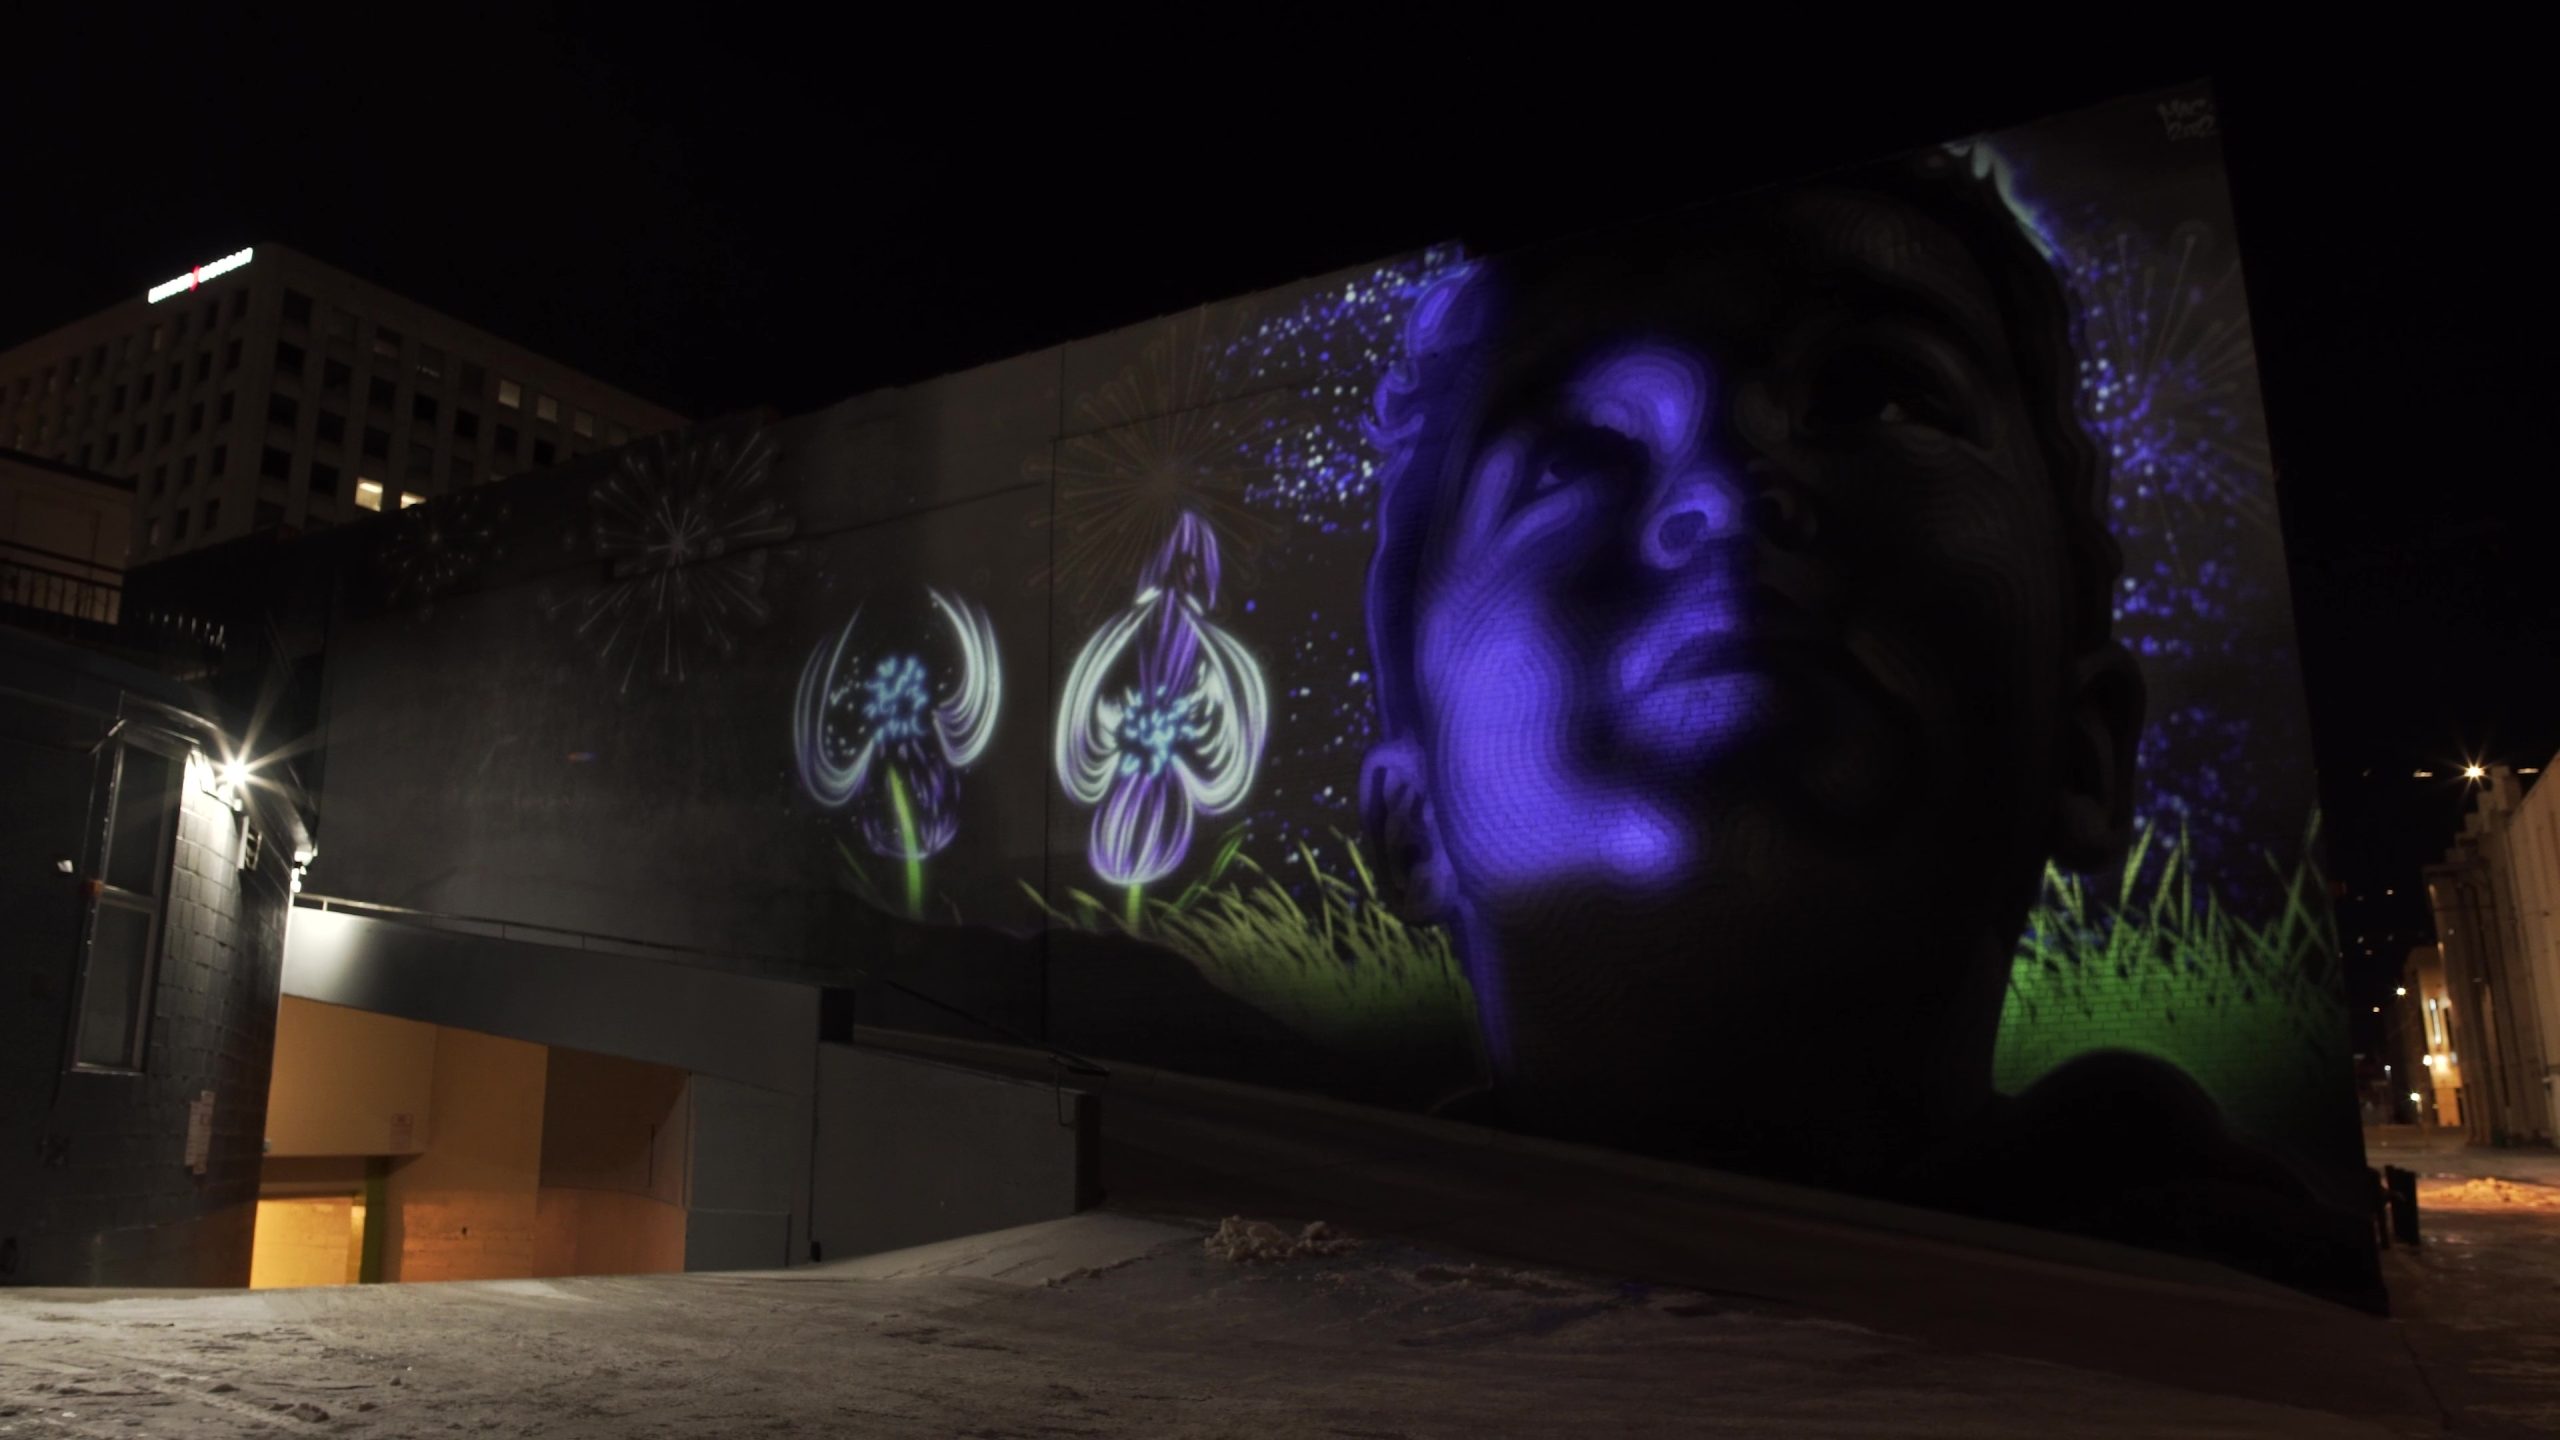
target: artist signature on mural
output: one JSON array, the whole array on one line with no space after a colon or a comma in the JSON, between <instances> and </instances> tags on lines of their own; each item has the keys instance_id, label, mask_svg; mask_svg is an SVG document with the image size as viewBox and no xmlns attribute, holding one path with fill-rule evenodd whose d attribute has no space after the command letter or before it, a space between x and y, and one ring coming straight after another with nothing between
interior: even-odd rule
<instances>
[{"instance_id":1,"label":"artist signature on mural","mask_svg":"<svg viewBox=\"0 0 2560 1440\"><path fill-rule=\"evenodd\" d=\"M2212 138L2218 134L2217 119L2213 101L2208 97L2189 96L2160 101L2155 107L2164 127L2166 138L2175 141Z\"/></svg>"}]
</instances>

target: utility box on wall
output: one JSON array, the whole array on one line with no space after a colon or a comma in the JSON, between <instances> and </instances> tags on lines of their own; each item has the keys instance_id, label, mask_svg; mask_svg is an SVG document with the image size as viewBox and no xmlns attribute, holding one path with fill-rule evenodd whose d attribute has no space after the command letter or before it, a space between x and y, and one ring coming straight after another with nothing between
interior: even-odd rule
<instances>
[{"instance_id":1,"label":"utility box on wall","mask_svg":"<svg viewBox=\"0 0 2560 1440\"><path fill-rule=\"evenodd\" d=\"M811 1235L821 1258L840 1259L1064 1217L1098 1202L1098 1097L1085 1092L845 1045L819 1046L816 1150Z\"/></svg>"}]
</instances>

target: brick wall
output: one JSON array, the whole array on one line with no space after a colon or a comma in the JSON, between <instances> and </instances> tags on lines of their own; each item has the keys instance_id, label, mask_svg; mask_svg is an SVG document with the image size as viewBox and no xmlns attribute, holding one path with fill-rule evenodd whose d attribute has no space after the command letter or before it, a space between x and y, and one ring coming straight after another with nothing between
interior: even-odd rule
<instances>
[{"instance_id":1,"label":"brick wall","mask_svg":"<svg viewBox=\"0 0 2560 1440\"><path fill-rule=\"evenodd\" d=\"M253 873L234 868L238 821L225 805L190 784L182 804L143 1069L138 1075L73 1072L62 1069L76 981L79 899L76 883L49 862L17 869L0 901L28 944L10 988L0 1079L11 1091L0 1125L0 1241L14 1262L0 1283L227 1286L247 1283L289 890L289 845L266 845ZM6 778L33 786L11 792L32 802L9 819L14 849L76 855L94 762L75 748L14 753ZM191 1104L205 1090L215 1095L207 1166L200 1176L185 1164Z\"/></svg>"}]
</instances>

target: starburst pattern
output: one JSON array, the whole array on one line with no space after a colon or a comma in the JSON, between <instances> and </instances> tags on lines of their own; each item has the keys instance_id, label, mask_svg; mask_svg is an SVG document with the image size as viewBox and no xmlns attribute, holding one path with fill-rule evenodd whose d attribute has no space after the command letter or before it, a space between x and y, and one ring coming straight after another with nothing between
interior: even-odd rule
<instances>
[{"instance_id":1,"label":"starburst pattern","mask_svg":"<svg viewBox=\"0 0 2560 1440\"><path fill-rule=\"evenodd\" d=\"M551 611L572 616L574 634L592 644L622 694L643 675L665 684L681 684L710 660L734 653L738 631L765 622L772 609L765 593L773 545L794 533L795 523L768 488L773 450L761 429L663 436L630 448L614 472L590 488L590 545L607 570L601 587L558 601Z\"/></svg>"},{"instance_id":2,"label":"starburst pattern","mask_svg":"<svg viewBox=\"0 0 2560 1440\"><path fill-rule=\"evenodd\" d=\"M509 507L496 489L472 488L437 497L385 518L385 531L376 562L386 604L395 607L410 604L428 605L483 568L506 559Z\"/></svg>"},{"instance_id":3,"label":"starburst pattern","mask_svg":"<svg viewBox=\"0 0 2560 1440\"><path fill-rule=\"evenodd\" d=\"M1287 429L1298 398L1289 387L1230 384L1219 368L1245 322L1215 322L1206 311L1170 320L1132 366L1074 404L1078 432L1059 443L1055 456L1054 511L1042 519L1054 532L1049 575L1082 612L1101 609L1189 514L1214 534L1228 565L1244 580L1283 526L1248 505L1285 462L1268 441Z\"/></svg>"}]
</instances>

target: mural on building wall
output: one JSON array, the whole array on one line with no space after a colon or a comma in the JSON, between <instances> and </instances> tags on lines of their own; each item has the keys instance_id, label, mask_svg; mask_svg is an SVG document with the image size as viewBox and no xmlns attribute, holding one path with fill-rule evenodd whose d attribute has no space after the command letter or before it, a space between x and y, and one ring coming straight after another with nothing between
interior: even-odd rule
<instances>
[{"instance_id":1,"label":"mural on building wall","mask_svg":"<svg viewBox=\"0 0 2560 1440\"><path fill-rule=\"evenodd\" d=\"M600 463L575 545L539 598L605 669L540 697L551 743L457 755L542 801L502 834L463 825L472 866L436 871L385 841L382 899L436 889L460 913L613 905L800 942L816 970L899 985L1111 1060L1204 1055L1227 1074L2224 1257L2332 1290L2367 1279L2360 1162L2265 427L2209 98L2199 89L2130 101L1582 238L1495 256L1443 246L1195 312L761 429L721 425ZM639 829L679 803L688 822L602 866L552 834L579 823ZM477 634L521 676L537 668L496 628ZM579 887L517 881L574 867Z\"/></svg>"},{"instance_id":2,"label":"mural on building wall","mask_svg":"<svg viewBox=\"0 0 2560 1440\"><path fill-rule=\"evenodd\" d=\"M864 635L861 608L810 654L800 678L792 715L793 747L800 784L807 795L827 811L850 811L858 834L870 854L896 862L903 875L903 910L912 919L925 915L925 862L950 846L958 834L962 775L985 755L1003 702L1002 662L993 624L983 608L928 588L936 645L919 645L912 634L896 634L875 614L871 623L879 638Z\"/></svg>"},{"instance_id":3,"label":"mural on building wall","mask_svg":"<svg viewBox=\"0 0 2560 1440\"><path fill-rule=\"evenodd\" d=\"M589 486L585 534L571 537L606 568L605 584L575 588L549 607L593 653L618 692L628 693L636 680L677 686L735 650L739 632L762 624L772 613L766 593L774 543L791 537L796 527L770 483L774 446L762 429L733 425L702 432L675 432L639 441L622 452L613 470Z\"/></svg>"}]
</instances>

